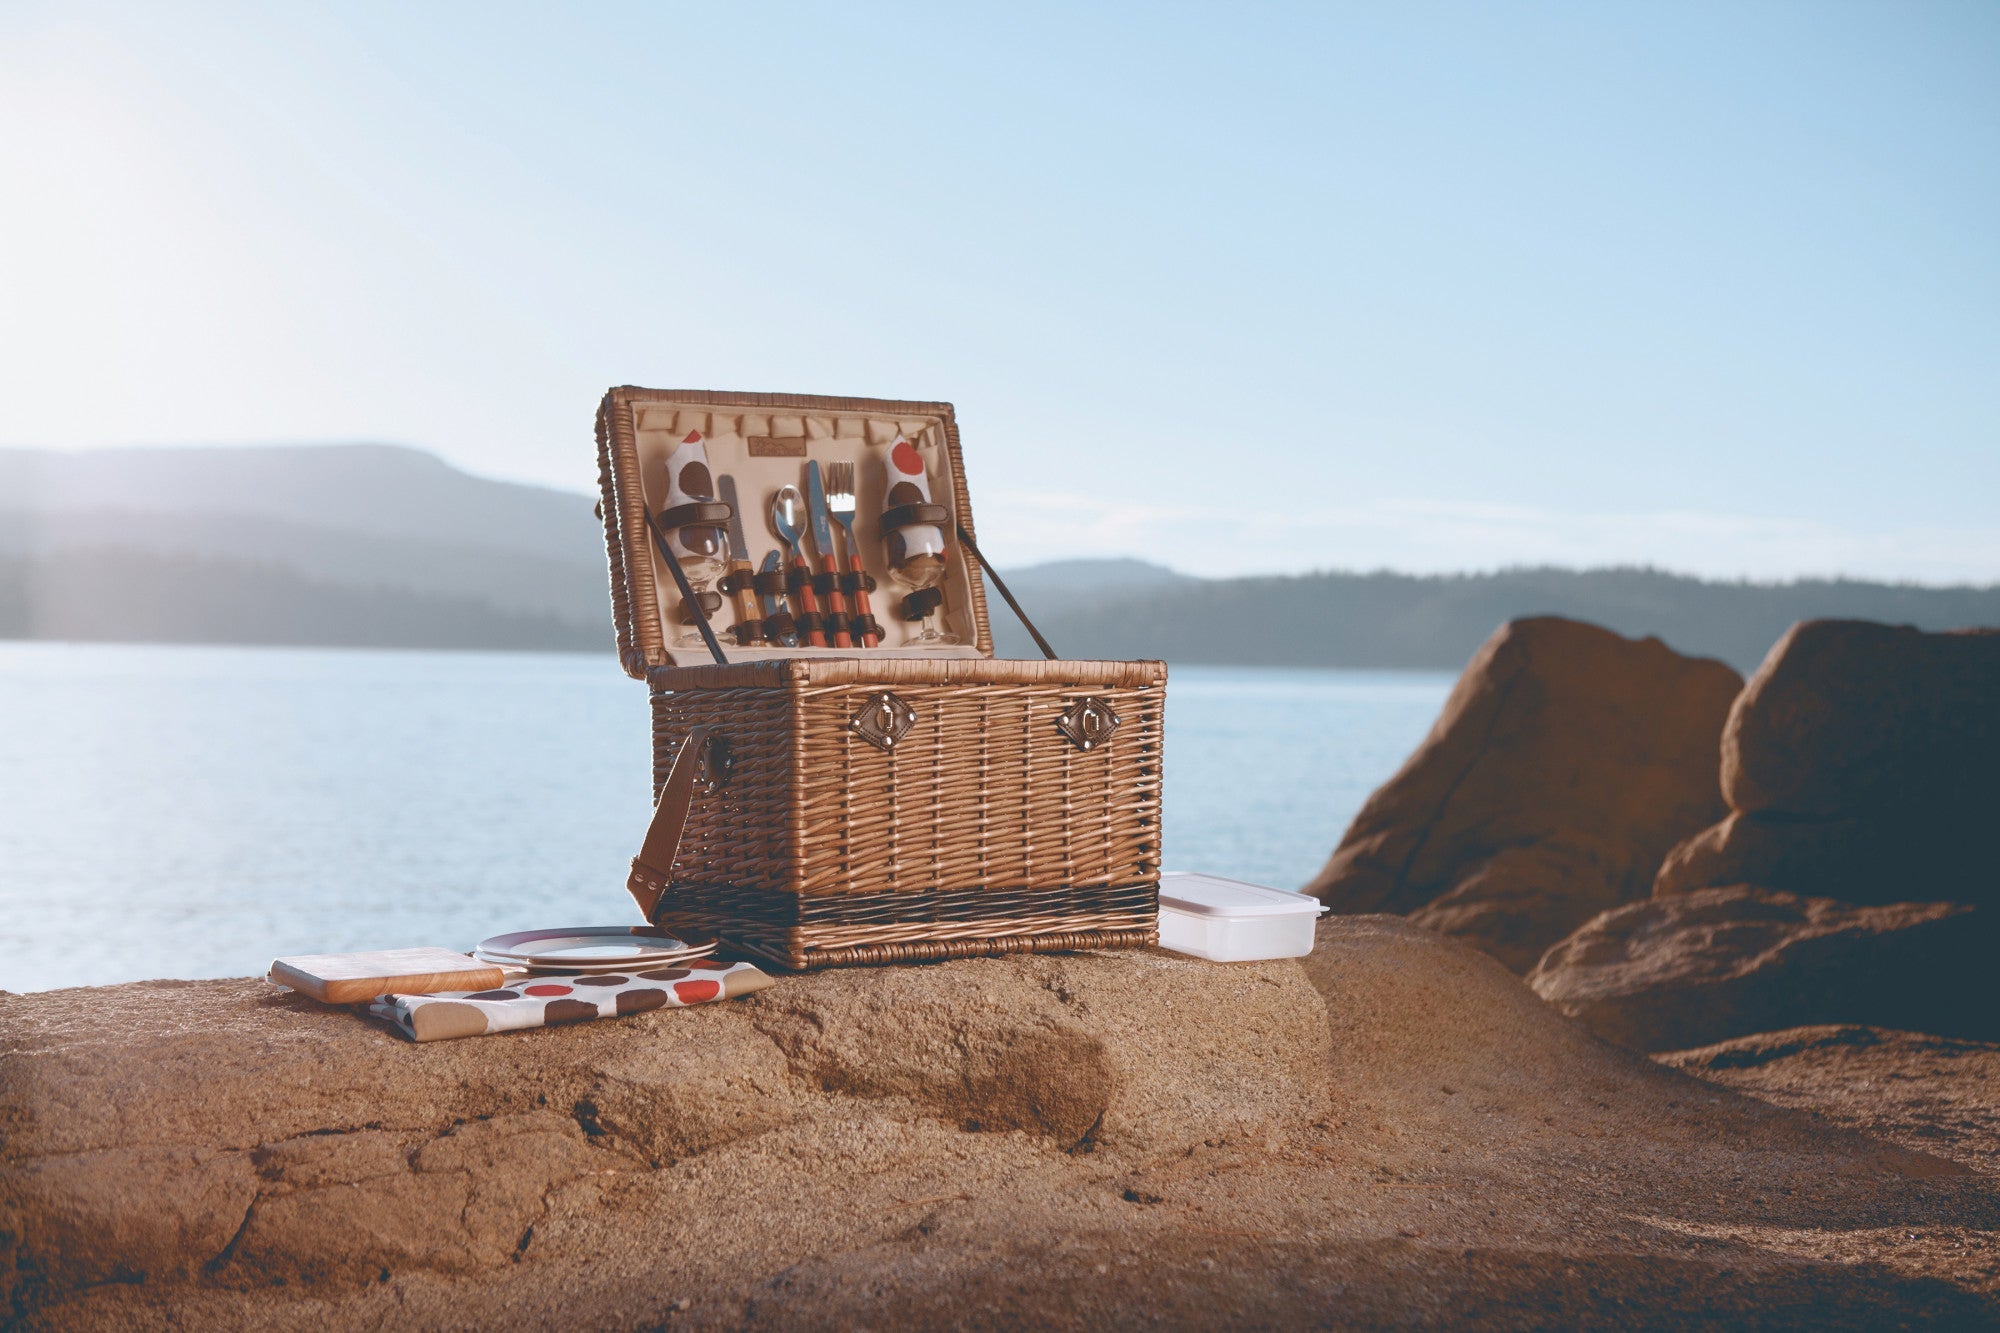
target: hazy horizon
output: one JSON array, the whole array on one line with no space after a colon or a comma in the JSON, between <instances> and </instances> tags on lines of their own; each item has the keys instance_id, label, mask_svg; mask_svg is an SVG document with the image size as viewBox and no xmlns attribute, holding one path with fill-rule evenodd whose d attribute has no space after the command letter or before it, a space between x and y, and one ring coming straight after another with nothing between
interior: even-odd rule
<instances>
[{"instance_id":1,"label":"hazy horizon","mask_svg":"<svg viewBox=\"0 0 2000 1333\"><path fill-rule=\"evenodd\" d=\"M1389 565L1314 565L1292 570L1252 570L1218 573L1187 569L1166 560L1123 550L1077 554L1059 554L1001 565L1011 575L1054 565L1125 560L1134 561L1186 578L1249 578L1298 575L1489 576L1497 574L1551 570L1583 574L1637 571L1721 583L1771 587L1810 583L1860 582L1917 588L1986 588L2000 586L2000 576L1984 579L1875 578L1846 571L1812 571L1773 577L1715 575L1643 562L1584 564L1521 561L1429 569L1406 568ZM173 443L96 446L44 447L0 443L0 456L10 451L73 456L143 450L155 454L214 451L382 449L405 451L436 462L470 478L513 486L525 486L596 502L598 491L482 472L419 446L382 440L217 443ZM0 514L10 510L7 496L0 494ZM975 505L983 529L986 525L984 507ZM106 509L123 509L129 506L114 504Z\"/></svg>"},{"instance_id":2,"label":"hazy horizon","mask_svg":"<svg viewBox=\"0 0 2000 1333\"><path fill-rule=\"evenodd\" d=\"M590 489L590 412L610 383L952 399L959 406L982 535L1004 564L1125 554L1208 574L1646 565L1714 577L2000 580L2000 239L2000 9L1984 4L1238 8L606 7L556 12L362 2L303 7L25 0L0 15L0 246L33 260L0 270L0 442L45 447L172 442L403 440L487 476Z\"/></svg>"}]
</instances>

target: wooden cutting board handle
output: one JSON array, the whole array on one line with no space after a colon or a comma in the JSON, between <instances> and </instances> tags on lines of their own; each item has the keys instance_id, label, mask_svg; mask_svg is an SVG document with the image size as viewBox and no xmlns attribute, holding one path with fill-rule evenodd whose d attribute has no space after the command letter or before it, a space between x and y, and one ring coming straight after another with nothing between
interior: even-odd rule
<instances>
[{"instance_id":1,"label":"wooden cutting board handle","mask_svg":"<svg viewBox=\"0 0 2000 1333\"><path fill-rule=\"evenodd\" d=\"M649 924L671 880L671 873L690 810L704 746L710 741L712 729L706 726L692 727L676 752L640 852L633 860L627 886Z\"/></svg>"}]
</instances>

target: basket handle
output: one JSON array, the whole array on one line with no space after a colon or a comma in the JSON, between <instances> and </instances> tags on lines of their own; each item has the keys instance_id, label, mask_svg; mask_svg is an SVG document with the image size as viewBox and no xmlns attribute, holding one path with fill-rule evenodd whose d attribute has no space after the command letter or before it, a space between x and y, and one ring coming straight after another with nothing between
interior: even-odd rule
<instances>
[{"instance_id":1,"label":"basket handle","mask_svg":"<svg viewBox=\"0 0 2000 1333\"><path fill-rule=\"evenodd\" d=\"M710 726L695 726L683 739L671 764L639 855L633 860L627 886L647 921L651 922L667 886L685 828L701 767L702 752L712 736Z\"/></svg>"}]
</instances>

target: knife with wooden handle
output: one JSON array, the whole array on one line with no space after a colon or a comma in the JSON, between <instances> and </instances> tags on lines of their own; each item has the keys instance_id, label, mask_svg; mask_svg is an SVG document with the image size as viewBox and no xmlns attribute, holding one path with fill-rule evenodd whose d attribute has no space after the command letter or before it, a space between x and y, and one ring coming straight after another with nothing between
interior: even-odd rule
<instances>
[{"instance_id":1,"label":"knife with wooden handle","mask_svg":"<svg viewBox=\"0 0 2000 1333\"><path fill-rule=\"evenodd\" d=\"M750 559L735 479L731 474L719 474L716 480L720 499L730 507L731 513L727 526L728 572L731 580L738 626L748 626L759 620L757 598L752 583L754 571Z\"/></svg>"}]
</instances>

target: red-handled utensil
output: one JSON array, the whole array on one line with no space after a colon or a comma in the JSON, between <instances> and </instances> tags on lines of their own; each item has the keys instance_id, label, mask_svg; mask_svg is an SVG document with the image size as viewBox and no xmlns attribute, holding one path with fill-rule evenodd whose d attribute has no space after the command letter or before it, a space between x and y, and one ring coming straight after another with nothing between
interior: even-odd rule
<instances>
[{"instance_id":1,"label":"red-handled utensil","mask_svg":"<svg viewBox=\"0 0 2000 1333\"><path fill-rule=\"evenodd\" d=\"M872 621L872 608L864 577L863 563L855 540L853 527L857 505L855 482L855 465L851 462L831 462L826 469L826 500L831 515L844 529L848 569L857 576L856 611L864 623ZM879 636L871 630L863 634L864 647L878 646Z\"/></svg>"},{"instance_id":2,"label":"red-handled utensil","mask_svg":"<svg viewBox=\"0 0 2000 1333\"><path fill-rule=\"evenodd\" d=\"M805 505L798 487L787 485L773 494L770 514L773 528L790 549L792 562L803 581L798 590L796 611L802 616L811 616L810 624L816 626L820 623L819 607L811 583L811 570L805 559L801 543ZM828 647L824 631L813 627L808 634L809 644L816 647Z\"/></svg>"},{"instance_id":3,"label":"red-handled utensil","mask_svg":"<svg viewBox=\"0 0 2000 1333\"><path fill-rule=\"evenodd\" d=\"M835 581L839 573L838 553L835 547L829 522L827 497L818 460L809 460L807 467L808 498L811 522L823 572ZM844 598L836 581L829 586L828 593L833 629L832 635L835 646L845 648L853 646L847 623Z\"/></svg>"}]
</instances>

